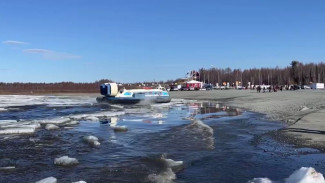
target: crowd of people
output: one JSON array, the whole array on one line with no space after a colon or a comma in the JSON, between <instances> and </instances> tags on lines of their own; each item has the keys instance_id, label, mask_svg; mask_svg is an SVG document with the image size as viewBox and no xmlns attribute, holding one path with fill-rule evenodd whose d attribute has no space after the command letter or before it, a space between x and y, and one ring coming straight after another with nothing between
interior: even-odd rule
<instances>
[{"instance_id":1,"label":"crowd of people","mask_svg":"<svg viewBox=\"0 0 325 183\"><path fill-rule=\"evenodd\" d=\"M272 92L283 91L284 89L287 90L296 90L300 88L295 85L287 86L289 85L282 86L274 85L266 86L262 86L258 85L257 87L254 86L254 90L256 88L257 92L260 93L263 89L263 93L267 92L266 91L270 92L274 91Z\"/></svg>"}]
</instances>

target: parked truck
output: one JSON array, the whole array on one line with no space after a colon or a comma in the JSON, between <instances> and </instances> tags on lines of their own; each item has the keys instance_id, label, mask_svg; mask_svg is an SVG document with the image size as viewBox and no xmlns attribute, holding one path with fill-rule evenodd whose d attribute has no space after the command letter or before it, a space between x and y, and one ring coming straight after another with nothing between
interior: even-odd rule
<instances>
[{"instance_id":1,"label":"parked truck","mask_svg":"<svg viewBox=\"0 0 325 183\"><path fill-rule=\"evenodd\" d=\"M324 89L324 83L312 83L310 86L311 89Z\"/></svg>"}]
</instances>

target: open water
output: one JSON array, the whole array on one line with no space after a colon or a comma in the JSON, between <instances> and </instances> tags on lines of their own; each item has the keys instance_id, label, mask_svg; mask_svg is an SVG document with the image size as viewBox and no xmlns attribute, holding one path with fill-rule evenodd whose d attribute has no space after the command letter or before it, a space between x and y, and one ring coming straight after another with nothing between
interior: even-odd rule
<instances>
[{"instance_id":1,"label":"open water","mask_svg":"<svg viewBox=\"0 0 325 183\"><path fill-rule=\"evenodd\" d=\"M58 182L73 182L81 180L88 182L157 182L202 183L207 182L244 183L256 177L267 177L273 180L282 181L293 172L301 167L313 167L320 172L325 173L325 155L317 150L306 148L297 148L289 144L284 144L273 140L269 134L286 126L278 122L267 121L263 115L229 107L225 104L182 100L174 100L169 104L136 105L129 106L111 105L99 105L90 97L70 97L0 96L0 182L34 182L52 176L58 179ZM63 156L77 158L80 164L68 166L54 165L54 159ZM100 146L93 146L84 142L83 138L90 135L96 136L99 140ZM30 128L31 124L35 126L35 132L27 134L15 134L17 128L23 133L25 128ZM60 128L55 130L46 130L45 126L49 123L55 123Z\"/></svg>"}]
</instances>

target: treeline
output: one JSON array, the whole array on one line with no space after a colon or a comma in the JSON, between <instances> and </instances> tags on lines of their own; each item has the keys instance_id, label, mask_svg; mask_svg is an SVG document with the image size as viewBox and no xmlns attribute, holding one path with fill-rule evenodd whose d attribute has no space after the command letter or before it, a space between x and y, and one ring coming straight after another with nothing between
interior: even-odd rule
<instances>
[{"instance_id":1,"label":"treeline","mask_svg":"<svg viewBox=\"0 0 325 183\"><path fill-rule=\"evenodd\" d=\"M251 85L258 85L262 84L273 85L288 85L292 84L303 85L308 85L313 82L324 83L325 81L325 63L322 62L317 64L313 63L304 64L300 62L296 61L292 61L289 67L281 68L278 67L274 68L265 68L257 69L257 68L241 70L228 68L224 69L215 68L205 69L203 68L199 70L200 76L200 81L207 83L211 83L215 85L217 82L220 86L224 82L229 82L230 86L240 82L243 86L247 86L249 81Z\"/></svg>"},{"instance_id":2,"label":"treeline","mask_svg":"<svg viewBox=\"0 0 325 183\"><path fill-rule=\"evenodd\" d=\"M22 83L18 82L12 83L8 83L0 82L0 93L5 94L17 94L22 93L20 94L47 93L88 93L99 92L99 88L101 83L111 82L110 80L104 79L91 83L78 83L70 82L48 83Z\"/></svg>"}]
</instances>

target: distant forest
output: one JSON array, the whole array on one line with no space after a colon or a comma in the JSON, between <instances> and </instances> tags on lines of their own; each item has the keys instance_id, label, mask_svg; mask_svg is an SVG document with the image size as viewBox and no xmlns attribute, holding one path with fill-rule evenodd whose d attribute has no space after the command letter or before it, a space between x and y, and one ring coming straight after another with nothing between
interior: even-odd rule
<instances>
[{"instance_id":1,"label":"distant forest","mask_svg":"<svg viewBox=\"0 0 325 183\"><path fill-rule=\"evenodd\" d=\"M267 84L268 85L288 85L292 84L303 85L308 85L313 82L321 83L325 83L325 63L322 62L317 64L313 63L304 64L298 61L292 61L289 67L281 68L278 67L274 68L260 68L246 69L244 70L227 68L225 69L214 68L206 69L203 68L199 70L200 80L206 83L211 83L214 85L218 82L220 86L224 82L228 82L233 85L236 81L242 83L242 86L247 86L249 81L253 85Z\"/></svg>"},{"instance_id":2,"label":"distant forest","mask_svg":"<svg viewBox=\"0 0 325 183\"><path fill-rule=\"evenodd\" d=\"M297 61L292 61L289 67L281 68L278 67L274 68L257 68L241 70L228 68L224 69L215 68L205 69L203 68L199 69L199 80L208 83L212 83L214 86L217 82L220 85L225 82L229 82L230 85L240 82L242 86L247 86L249 81L251 85L267 84L268 85L288 85L293 84L304 85L308 85L312 82L325 83L325 63L322 62L317 64L313 63L304 64ZM52 93L98 93L99 91L100 84L113 81L106 79L105 79L89 83L60 82L58 83L19 83L21 82L10 83L0 82L0 94L29 94ZM174 80L169 80L165 82L161 81L159 83L163 85L171 84L176 82L181 83L181 79ZM134 83L132 84L125 84L124 87L129 88L133 88L140 87L142 83ZM153 84L152 82L146 82L144 86L149 86Z\"/></svg>"},{"instance_id":3,"label":"distant forest","mask_svg":"<svg viewBox=\"0 0 325 183\"><path fill-rule=\"evenodd\" d=\"M107 82L112 82L109 80L101 80L91 83L78 83L70 82L48 83L22 83L18 82L12 83L8 83L0 82L0 94L20 94L53 93L92 93L97 92L98 94L99 90L100 84Z\"/></svg>"}]
</instances>

